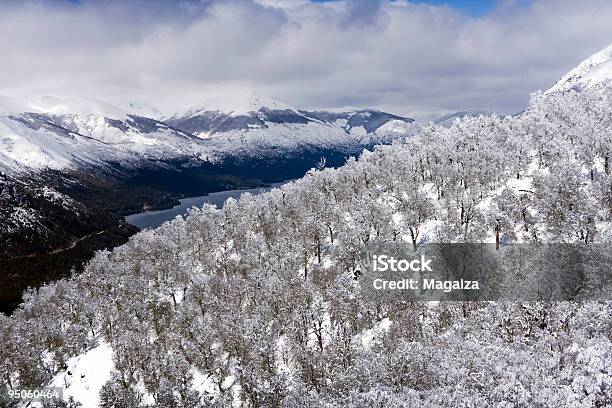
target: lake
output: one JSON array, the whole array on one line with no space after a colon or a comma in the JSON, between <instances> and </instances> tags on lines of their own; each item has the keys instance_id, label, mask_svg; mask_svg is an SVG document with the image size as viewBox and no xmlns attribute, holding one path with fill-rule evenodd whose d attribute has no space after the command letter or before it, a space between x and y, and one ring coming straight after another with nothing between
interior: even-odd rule
<instances>
[{"instance_id":1,"label":"lake","mask_svg":"<svg viewBox=\"0 0 612 408\"><path fill-rule=\"evenodd\" d=\"M233 190L222 191L200 196L180 199L180 203L172 208L163 210L150 211L129 215L125 217L126 222L135 226L141 229L150 228L156 228L165 222L173 219L178 216L186 215L189 209L193 207L201 207L205 203L213 204L218 207L222 207L228 198L233 198L238 199L242 193L259 194L270 190L287 182L272 183L269 187L261 187L249 189Z\"/></svg>"}]
</instances>

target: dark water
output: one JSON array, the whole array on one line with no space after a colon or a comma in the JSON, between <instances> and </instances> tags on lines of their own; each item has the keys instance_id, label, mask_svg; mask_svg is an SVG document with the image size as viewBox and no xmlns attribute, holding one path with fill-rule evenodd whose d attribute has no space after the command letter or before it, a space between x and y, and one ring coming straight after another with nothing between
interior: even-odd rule
<instances>
[{"instance_id":1,"label":"dark water","mask_svg":"<svg viewBox=\"0 0 612 408\"><path fill-rule=\"evenodd\" d=\"M285 182L271 184L271 187L236 190L228 190L195 197L180 199L180 204L170 209L146 212L129 215L125 217L125 221L141 229L148 228L156 228L165 222L173 219L178 216L186 215L189 209L193 207L200 207L205 203L213 204L221 208L229 197L238 199L242 193L260 194L286 183Z\"/></svg>"}]
</instances>

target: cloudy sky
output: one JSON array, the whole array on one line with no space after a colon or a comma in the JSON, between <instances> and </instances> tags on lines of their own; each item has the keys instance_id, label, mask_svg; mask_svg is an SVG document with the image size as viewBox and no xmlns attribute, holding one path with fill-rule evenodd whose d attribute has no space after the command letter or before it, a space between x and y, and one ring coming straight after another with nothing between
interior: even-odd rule
<instances>
[{"instance_id":1,"label":"cloudy sky","mask_svg":"<svg viewBox=\"0 0 612 408\"><path fill-rule=\"evenodd\" d=\"M559 77L587 57L612 42L612 0L506 0L498 1L456 0L403 0L309 1L305 0L101 1L77 0L4 1L0 5L0 95L17 96L26 95L89 96L122 105L130 101L153 103L168 112L230 92L251 89L296 106L305 108L372 107L424 119L463 108L490 108L508 114L522 109L532 91L549 88Z\"/></svg>"}]
</instances>

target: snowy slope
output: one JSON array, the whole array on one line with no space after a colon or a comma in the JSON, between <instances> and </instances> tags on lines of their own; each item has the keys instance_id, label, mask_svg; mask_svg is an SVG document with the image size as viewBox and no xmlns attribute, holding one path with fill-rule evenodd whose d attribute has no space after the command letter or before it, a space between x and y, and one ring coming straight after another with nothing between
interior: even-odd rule
<instances>
[{"instance_id":1,"label":"snowy slope","mask_svg":"<svg viewBox=\"0 0 612 408\"><path fill-rule=\"evenodd\" d=\"M124 163L137 162L143 159L160 160L186 156L206 155L209 149L200 143L199 139L156 120L134 115L127 111L107 103L88 98L63 99L50 97L38 98L16 98L0 97L0 155L5 171L21 171L29 169L39 170L44 168L59 169L89 165L99 166L112 161Z\"/></svg>"},{"instance_id":2,"label":"snowy slope","mask_svg":"<svg viewBox=\"0 0 612 408\"><path fill-rule=\"evenodd\" d=\"M122 116L116 111L111 111L107 114L95 112L67 113L50 116L50 120L57 125L112 146L116 150L135 154L154 159L164 159L184 155L190 155L205 150L193 136L173 129L161 122L148 118L126 114Z\"/></svg>"},{"instance_id":3,"label":"snowy slope","mask_svg":"<svg viewBox=\"0 0 612 408\"><path fill-rule=\"evenodd\" d=\"M55 125L45 117L38 114L21 114L8 116L0 116L0 161L9 169L18 170L24 170L29 168L38 170L43 168L60 169L74 165L102 165L104 159L112 159L126 161L130 160L129 155L123 153L100 141Z\"/></svg>"},{"instance_id":4,"label":"snowy slope","mask_svg":"<svg viewBox=\"0 0 612 408\"><path fill-rule=\"evenodd\" d=\"M564 92L572 90L580 91L585 89L600 90L610 90L612 82L612 43L608 47L594 54L579 64L579 65L564 76L553 86L545 93Z\"/></svg>"},{"instance_id":5,"label":"snowy slope","mask_svg":"<svg viewBox=\"0 0 612 408\"><path fill-rule=\"evenodd\" d=\"M63 399L66 400L72 398L82 404L82 408L95 408L100 406L100 391L105 383L110 379L112 369L114 365L112 359L112 349L110 345L102 341L100 345L81 355L72 358L67 361L66 369L56 375L50 385L50 387L58 387L63 389Z\"/></svg>"},{"instance_id":6,"label":"snowy slope","mask_svg":"<svg viewBox=\"0 0 612 408\"><path fill-rule=\"evenodd\" d=\"M82 97L67 99L63 99L47 97L43 99L47 102L42 109L43 113L54 116L61 115L67 115L100 116L111 119L127 119L128 112L120 108L110 104L90 98Z\"/></svg>"}]
</instances>

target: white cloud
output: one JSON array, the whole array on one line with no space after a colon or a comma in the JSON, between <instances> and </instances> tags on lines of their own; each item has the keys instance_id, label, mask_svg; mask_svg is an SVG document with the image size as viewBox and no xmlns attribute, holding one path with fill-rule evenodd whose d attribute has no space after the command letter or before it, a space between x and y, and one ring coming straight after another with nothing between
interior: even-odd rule
<instances>
[{"instance_id":1,"label":"white cloud","mask_svg":"<svg viewBox=\"0 0 612 408\"><path fill-rule=\"evenodd\" d=\"M491 15L475 20L446 7L411 4L405 1L311 3L299 0L187 1L181 3L142 0L129 2L82 1L80 5L47 1L3 3L0 18L0 94L19 95L55 94L59 96L88 95L120 104L132 100L147 101L165 108L195 104L230 89L251 88L298 106L328 108L347 105L377 107L398 113L417 116L470 107L490 107L507 113L522 109L531 91L551 86L559 77L589 55L612 42L612 3L606 0L577 2L569 0L521 2L503 1Z\"/></svg>"}]
</instances>

